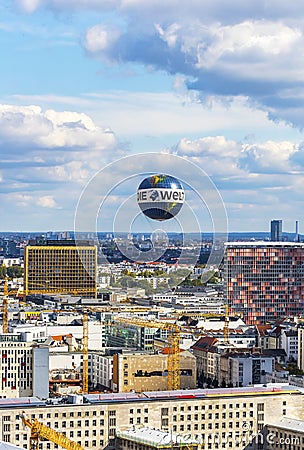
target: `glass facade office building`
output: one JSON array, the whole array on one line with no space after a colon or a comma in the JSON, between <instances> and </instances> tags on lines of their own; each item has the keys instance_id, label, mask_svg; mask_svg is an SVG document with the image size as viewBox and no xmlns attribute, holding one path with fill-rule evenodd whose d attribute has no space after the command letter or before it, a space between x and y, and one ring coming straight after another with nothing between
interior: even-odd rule
<instances>
[{"instance_id":1,"label":"glass facade office building","mask_svg":"<svg viewBox=\"0 0 304 450\"><path fill-rule=\"evenodd\" d=\"M234 242L226 244L224 267L225 291L227 300L232 313L241 313L247 324L262 324L280 318L297 315L304 313L304 244L287 242Z\"/></svg>"},{"instance_id":2,"label":"glass facade office building","mask_svg":"<svg viewBox=\"0 0 304 450\"><path fill-rule=\"evenodd\" d=\"M25 251L25 291L26 295L35 294L47 294L51 293L58 294L73 294L80 295L84 297L96 297L97 283L96 285L97 273L97 247L86 242L76 246L75 241L47 241L49 240L26 246Z\"/></svg>"}]
</instances>

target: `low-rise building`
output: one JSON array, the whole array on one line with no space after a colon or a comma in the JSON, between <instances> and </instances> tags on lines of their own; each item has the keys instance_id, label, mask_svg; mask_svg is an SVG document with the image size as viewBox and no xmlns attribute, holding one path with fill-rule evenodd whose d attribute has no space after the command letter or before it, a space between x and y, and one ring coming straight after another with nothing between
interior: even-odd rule
<instances>
[{"instance_id":1,"label":"low-rise building","mask_svg":"<svg viewBox=\"0 0 304 450\"><path fill-rule=\"evenodd\" d=\"M131 353L123 352L125 353L113 355L113 390L116 392L128 392L133 391L137 392L146 391L162 391L167 389L168 371L168 354L151 354L139 352L137 353L133 352ZM181 389L191 389L196 387L196 358L188 351L182 351L180 354L180 369Z\"/></svg>"},{"instance_id":2,"label":"low-rise building","mask_svg":"<svg viewBox=\"0 0 304 450\"><path fill-rule=\"evenodd\" d=\"M89 356L89 366L91 369L91 377L90 382L93 389L106 389L113 390L113 356L105 355L99 352L91 352Z\"/></svg>"},{"instance_id":3,"label":"low-rise building","mask_svg":"<svg viewBox=\"0 0 304 450\"><path fill-rule=\"evenodd\" d=\"M230 355L229 356L229 371L230 369L229 382L234 386L248 386L256 384L265 383L266 381L266 373L272 373L274 369L274 359L258 353L249 354L247 353L235 353Z\"/></svg>"},{"instance_id":4,"label":"low-rise building","mask_svg":"<svg viewBox=\"0 0 304 450\"><path fill-rule=\"evenodd\" d=\"M281 348L285 350L287 357L287 359L293 361L297 361L298 357L298 333L297 329L286 329L282 330L281 341Z\"/></svg>"}]
</instances>

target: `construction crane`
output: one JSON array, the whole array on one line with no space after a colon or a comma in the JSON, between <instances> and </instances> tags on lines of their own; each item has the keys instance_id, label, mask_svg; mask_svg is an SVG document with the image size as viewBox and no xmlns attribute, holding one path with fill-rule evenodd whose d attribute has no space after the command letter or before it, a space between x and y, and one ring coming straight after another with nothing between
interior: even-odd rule
<instances>
[{"instance_id":1,"label":"construction crane","mask_svg":"<svg viewBox=\"0 0 304 450\"><path fill-rule=\"evenodd\" d=\"M62 433L54 430L36 419L30 419L23 410L21 414L20 414L23 424L31 429L30 442L30 450L38 450L39 439L43 439L48 440L68 450L83 450L83 447L79 444L71 440Z\"/></svg>"},{"instance_id":2,"label":"construction crane","mask_svg":"<svg viewBox=\"0 0 304 450\"><path fill-rule=\"evenodd\" d=\"M2 328L2 332L3 334L7 334L9 330L8 319L8 280L6 277L4 282L3 299L3 309Z\"/></svg>"},{"instance_id":3,"label":"construction crane","mask_svg":"<svg viewBox=\"0 0 304 450\"><path fill-rule=\"evenodd\" d=\"M82 351L83 358L82 377L82 393L87 394L88 394L88 388L89 390L88 383L88 351L88 313L84 311L82 316L83 330Z\"/></svg>"},{"instance_id":4,"label":"construction crane","mask_svg":"<svg viewBox=\"0 0 304 450\"><path fill-rule=\"evenodd\" d=\"M82 387L81 392L84 394L88 394L89 390L89 381L88 348L89 337L88 318L88 311L97 312L110 312L113 310L109 307L86 307L86 311L81 310L82 316L83 331L82 346L83 363L82 370ZM169 365L170 367L170 373L173 373L175 369L174 362L176 358L172 357L168 358L168 372L169 374ZM170 339L172 334L172 342L171 346L172 348L177 345L179 350L179 338L178 340L178 344L172 343L176 338L171 332ZM173 381L170 379L170 385L173 385ZM148 309L141 308L140 311L146 310ZM168 383L169 383L169 376L168 374ZM178 353L178 359L179 357L179 351Z\"/></svg>"},{"instance_id":5,"label":"construction crane","mask_svg":"<svg viewBox=\"0 0 304 450\"><path fill-rule=\"evenodd\" d=\"M143 327L160 329L168 331L168 344L169 348L168 357L168 377L167 384L168 390L180 390L180 329L178 325L173 323L169 323L153 320L147 320L139 318L127 318L123 317L115 316L114 321L118 323L121 323Z\"/></svg>"}]
</instances>

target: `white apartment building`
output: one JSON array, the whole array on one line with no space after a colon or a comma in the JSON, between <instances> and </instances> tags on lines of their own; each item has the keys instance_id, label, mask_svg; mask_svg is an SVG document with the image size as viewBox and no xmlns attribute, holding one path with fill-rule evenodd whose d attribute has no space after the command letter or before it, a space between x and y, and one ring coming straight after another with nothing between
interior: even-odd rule
<instances>
[{"instance_id":1,"label":"white apartment building","mask_svg":"<svg viewBox=\"0 0 304 450\"><path fill-rule=\"evenodd\" d=\"M287 360L291 359L295 361L297 361L298 357L298 333L296 329L286 329L288 330L283 329L282 331L281 338L281 348L285 350L287 356Z\"/></svg>"},{"instance_id":2,"label":"white apartment building","mask_svg":"<svg viewBox=\"0 0 304 450\"><path fill-rule=\"evenodd\" d=\"M12 398L25 397L34 395L38 395L43 398L47 398L49 394L48 375L48 347L34 348L32 343L24 341L22 335L7 335L0 335L0 397L5 398Z\"/></svg>"},{"instance_id":3,"label":"white apartment building","mask_svg":"<svg viewBox=\"0 0 304 450\"><path fill-rule=\"evenodd\" d=\"M92 352L89 356L89 362L91 370L91 374L90 381L93 389L96 388L102 388L113 389L113 356L107 356L102 354L98 352Z\"/></svg>"},{"instance_id":4,"label":"white apartment building","mask_svg":"<svg viewBox=\"0 0 304 450\"><path fill-rule=\"evenodd\" d=\"M297 332L298 330L298 355L297 364L299 369L304 370L304 324L300 324L298 327Z\"/></svg>"},{"instance_id":5,"label":"white apartment building","mask_svg":"<svg viewBox=\"0 0 304 450\"><path fill-rule=\"evenodd\" d=\"M266 373L272 373L274 369L274 358L263 355L254 355L256 354L248 355L236 354L229 357L230 382L235 386L248 386L260 383L266 383Z\"/></svg>"}]
</instances>

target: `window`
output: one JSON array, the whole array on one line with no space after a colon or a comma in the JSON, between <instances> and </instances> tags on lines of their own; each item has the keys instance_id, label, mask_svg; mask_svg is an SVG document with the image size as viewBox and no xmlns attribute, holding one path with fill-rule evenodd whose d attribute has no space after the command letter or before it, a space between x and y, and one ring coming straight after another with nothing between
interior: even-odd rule
<instances>
[{"instance_id":1,"label":"window","mask_svg":"<svg viewBox=\"0 0 304 450\"><path fill-rule=\"evenodd\" d=\"M133 418L130 418L129 421L130 424L133 424Z\"/></svg>"},{"instance_id":2,"label":"window","mask_svg":"<svg viewBox=\"0 0 304 450\"><path fill-rule=\"evenodd\" d=\"M163 427L167 427L169 425L168 420L167 418L163 419L162 418L161 425Z\"/></svg>"},{"instance_id":3,"label":"window","mask_svg":"<svg viewBox=\"0 0 304 450\"><path fill-rule=\"evenodd\" d=\"M164 416L168 416L169 411L168 408L161 408L161 415Z\"/></svg>"},{"instance_id":4,"label":"window","mask_svg":"<svg viewBox=\"0 0 304 450\"><path fill-rule=\"evenodd\" d=\"M89 435L89 430L85 430L85 437L88 437Z\"/></svg>"},{"instance_id":5,"label":"window","mask_svg":"<svg viewBox=\"0 0 304 450\"><path fill-rule=\"evenodd\" d=\"M130 409L130 414L133 414L133 409Z\"/></svg>"}]
</instances>

